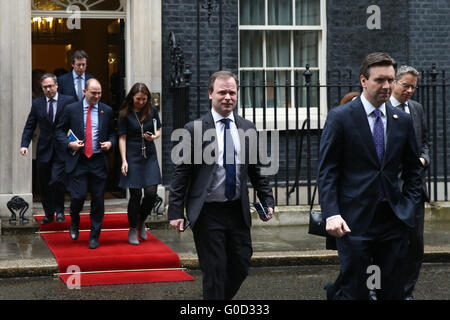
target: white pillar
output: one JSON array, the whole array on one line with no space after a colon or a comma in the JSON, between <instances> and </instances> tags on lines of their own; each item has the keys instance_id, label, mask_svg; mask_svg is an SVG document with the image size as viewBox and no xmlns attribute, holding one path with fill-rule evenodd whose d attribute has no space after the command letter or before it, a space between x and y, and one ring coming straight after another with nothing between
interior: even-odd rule
<instances>
[{"instance_id":1,"label":"white pillar","mask_svg":"<svg viewBox=\"0 0 450 320\"><path fill-rule=\"evenodd\" d=\"M31 59L32 46L31 35L31 8L29 0L17 0L13 1L0 1L0 125L0 216L11 216L5 204L15 195L23 197L30 205L26 216L30 216L32 209L32 156L23 157L19 154L22 131L31 106L31 70L32 66Z\"/></svg>"}]
</instances>

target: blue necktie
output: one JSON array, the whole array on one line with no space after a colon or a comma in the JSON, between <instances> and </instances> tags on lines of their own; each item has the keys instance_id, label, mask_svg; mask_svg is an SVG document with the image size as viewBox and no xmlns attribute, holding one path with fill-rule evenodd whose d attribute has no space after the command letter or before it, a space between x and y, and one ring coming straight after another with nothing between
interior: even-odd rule
<instances>
[{"instance_id":1,"label":"blue necktie","mask_svg":"<svg viewBox=\"0 0 450 320\"><path fill-rule=\"evenodd\" d=\"M230 126L230 118L224 118L219 121L225 124L224 136L223 143L224 141L223 159L223 163L225 170L226 175L225 184L225 195L228 201L232 201L236 193L236 173L235 154L235 150L233 140L231 135Z\"/></svg>"},{"instance_id":2,"label":"blue necktie","mask_svg":"<svg viewBox=\"0 0 450 320\"><path fill-rule=\"evenodd\" d=\"M399 105L399 108L403 111L405 111L405 103L403 103Z\"/></svg>"},{"instance_id":3,"label":"blue necktie","mask_svg":"<svg viewBox=\"0 0 450 320\"><path fill-rule=\"evenodd\" d=\"M376 149L377 155L381 163L383 162L384 152L384 148L385 144L384 139L384 128L383 123L381 117L381 111L378 109L376 109L373 111L376 117L374 124L373 131L373 137ZM385 198L385 194L384 189L382 184L381 187L379 200Z\"/></svg>"},{"instance_id":4,"label":"blue necktie","mask_svg":"<svg viewBox=\"0 0 450 320\"><path fill-rule=\"evenodd\" d=\"M49 104L48 117L50 122L53 123L54 114L53 107L53 101L56 101L53 99L49 99Z\"/></svg>"}]
</instances>

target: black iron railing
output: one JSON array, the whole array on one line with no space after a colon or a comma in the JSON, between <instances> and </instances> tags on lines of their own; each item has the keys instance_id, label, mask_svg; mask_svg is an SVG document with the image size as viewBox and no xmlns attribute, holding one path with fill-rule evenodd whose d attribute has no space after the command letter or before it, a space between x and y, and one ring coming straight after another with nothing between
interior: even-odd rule
<instances>
[{"instance_id":1,"label":"black iron railing","mask_svg":"<svg viewBox=\"0 0 450 320\"><path fill-rule=\"evenodd\" d=\"M298 72L293 84L289 79L276 79L275 71L271 83L240 78L240 98L238 113L256 124L259 130L279 130L279 172L271 177L277 204L282 205L310 204L316 180L320 138L328 110L337 105L345 94L352 91L361 91L359 80L349 71L328 71L326 84L319 84L307 66L301 77ZM447 137L447 128L450 122L446 114L446 101L450 98L444 70L438 71L433 63L431 70L422 71L418 86L413 99L419 101L423 106L427 121L431 153L431 163L427 173L427 182L431 201L448 201L448 151L450 147ZM171 88L174 95L174 110L184 111L173 113L175 128L207 112L210 108L206 84L201 86L187 81L181 86Z\"/></svg>"}]
</instances>

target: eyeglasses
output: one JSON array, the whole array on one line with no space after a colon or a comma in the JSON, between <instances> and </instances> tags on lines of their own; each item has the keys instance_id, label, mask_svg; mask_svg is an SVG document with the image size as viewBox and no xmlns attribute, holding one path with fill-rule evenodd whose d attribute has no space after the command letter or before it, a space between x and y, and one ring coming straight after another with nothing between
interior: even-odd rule
<instances>
[{"instance_id":1,"label":"eyeglasses","mask_svg":"<svg viewBox=\"0 0 450 320\"><path fill-rule=\"evenodd\" d=\"M412 89L410 90L414 90L418 88L418 86L410 85L406 83L398 82L402 87Z\"/></svg>"}]
</instances>

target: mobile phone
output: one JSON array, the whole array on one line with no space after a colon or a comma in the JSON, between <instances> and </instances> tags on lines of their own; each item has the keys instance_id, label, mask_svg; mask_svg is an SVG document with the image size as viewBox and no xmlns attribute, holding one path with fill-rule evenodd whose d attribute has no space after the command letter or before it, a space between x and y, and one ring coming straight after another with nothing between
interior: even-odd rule
<instances>
[{"instance_id":1,"label":"mobile phone","mask_svg":"<svg viewBox=\"0 0 450 320\"><path fill-rule=\"evenodd\" d=\"M182 232L184 232L188 227L189 229L190 224L190 221L185 218L184 217L183 228Z\"/></svg>"},{"instance_id":2,"label":"mobile phone","mask_svg":"<svg viewBox=\"0 0 450 320\"><path fill-rule=\"evenodd\" d=\"M260 216L261 218L268 219L267 211L261 203L257 202L256 202L253 204L257 212Z\"/></svg>"},{"instance_id":3,"label":"mobile phone","mask_svg":"<svg viewBox=\"0 0 450 320\"><path fill-rule=\"evenodd\" d=\"M149 131L146 131L145 134L147 134L151 136L153 135L153 133Z\"/></svg>"}]
</instances>

